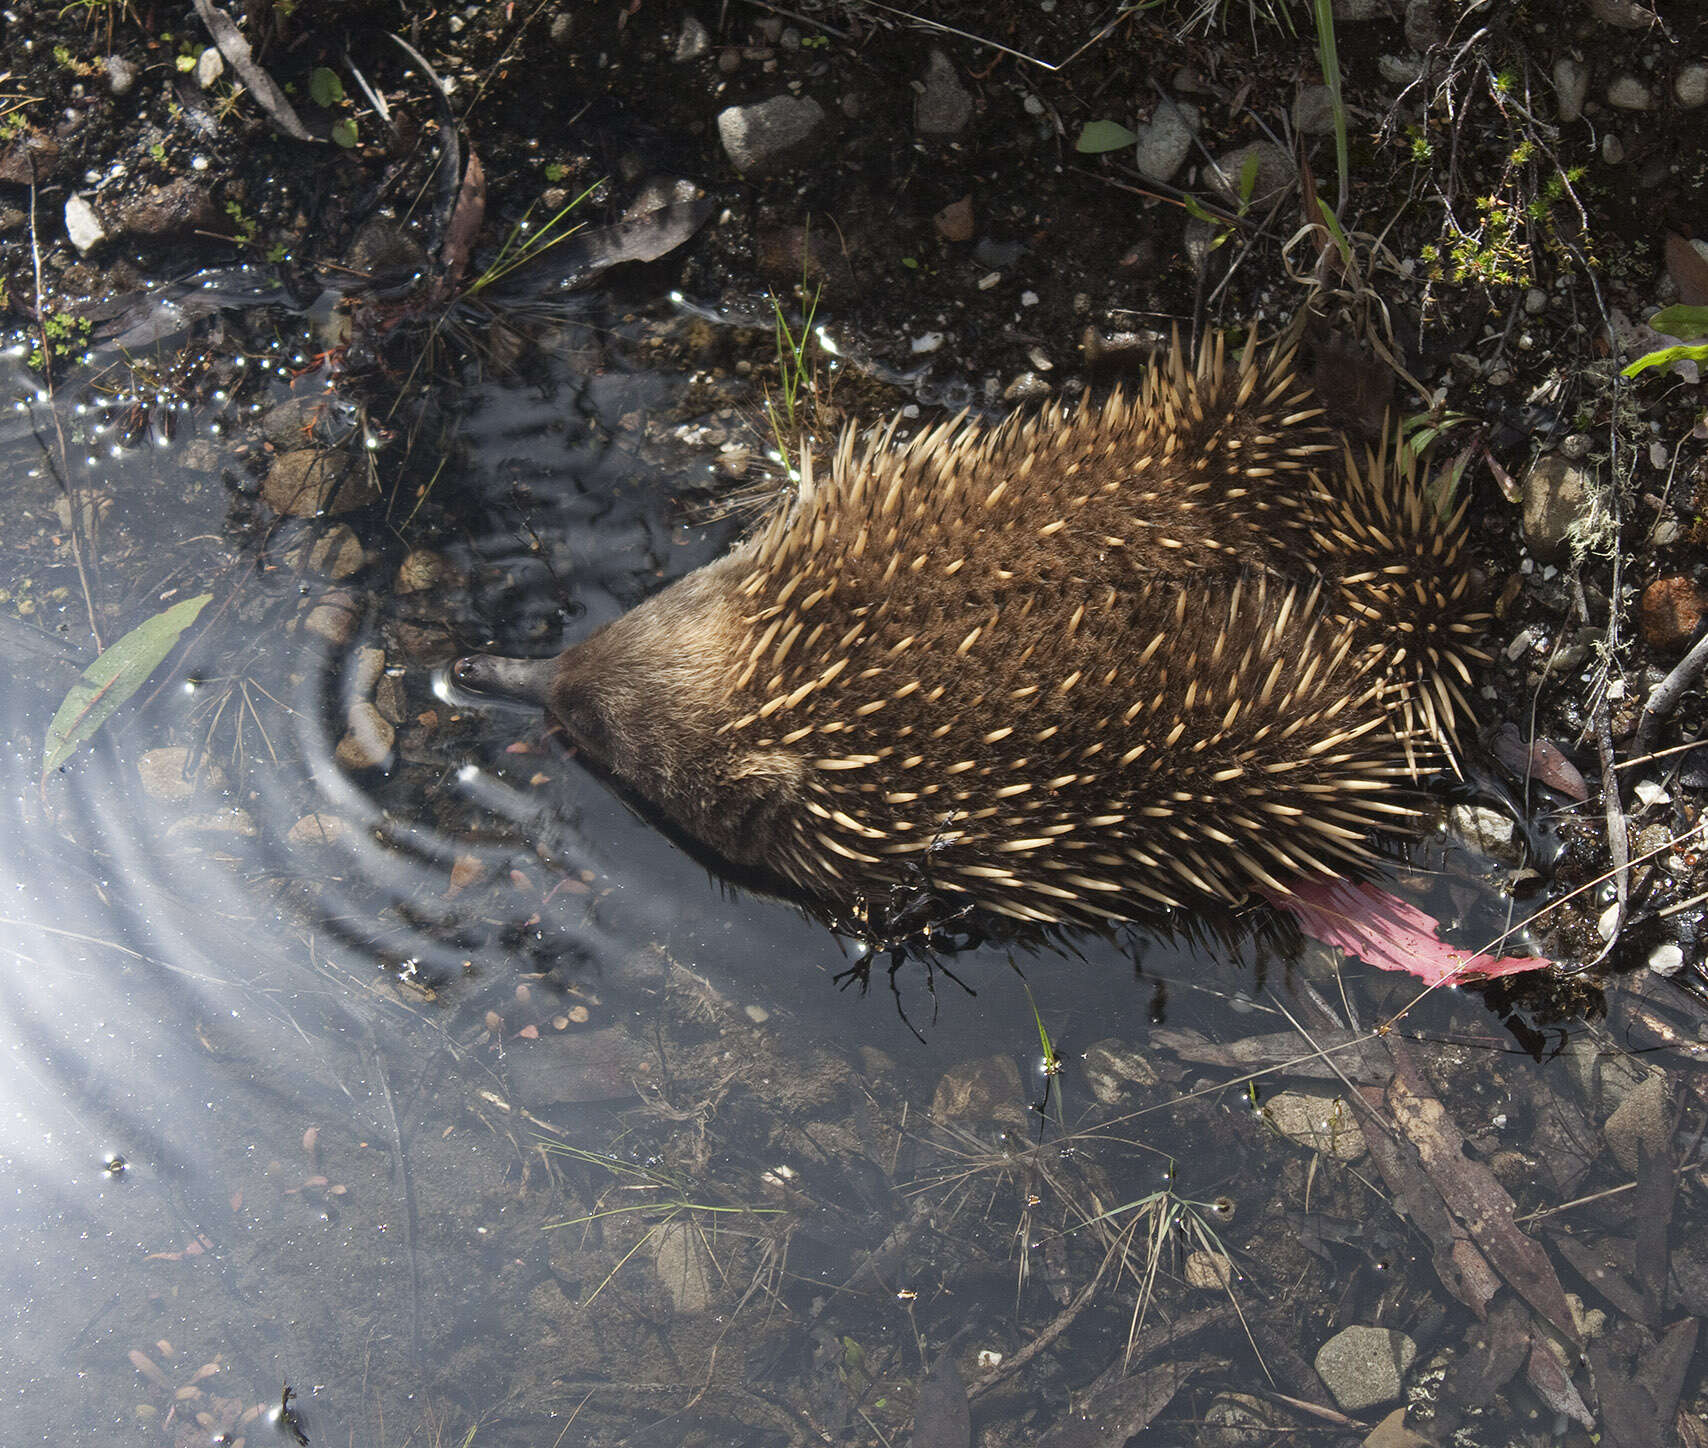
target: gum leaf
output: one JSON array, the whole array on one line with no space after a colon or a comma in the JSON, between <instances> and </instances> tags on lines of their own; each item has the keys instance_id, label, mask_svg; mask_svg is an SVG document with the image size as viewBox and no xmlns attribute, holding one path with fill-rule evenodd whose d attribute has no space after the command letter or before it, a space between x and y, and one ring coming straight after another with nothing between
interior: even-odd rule
<instances>
[{"instance_id":1,"label":"gum leaf","mask_svg":"<svg viewBox=\"0 0 1708 1448\"><path fill-rule=\"evenodd\" d=\"M178 603L141 623L110 646L91 663L63 701L49 727L44 742L43 776L59 768L74 752L97 733L111 715L141 687L170 652L213 595L205 594Z\"/></svg>"}]
</instances>

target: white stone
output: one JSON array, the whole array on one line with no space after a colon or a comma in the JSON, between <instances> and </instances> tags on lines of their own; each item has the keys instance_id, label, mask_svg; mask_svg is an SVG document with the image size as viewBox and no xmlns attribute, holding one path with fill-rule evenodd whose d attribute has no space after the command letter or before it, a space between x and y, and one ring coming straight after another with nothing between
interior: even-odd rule
<instances>
[{"instance_id":1,"label":"white stone","mask_svg":"<svg viewBox=\"0 0 1708 1448\"><path fill-rule=\"evenodd\" d=\"M64 217L67 234L79 254L85 254L105 239L107 234L92 204L80 194L73 194L65 204Z\"/></svg>"},{"instance_id":2,"label":"white stone","mask_svg":"<svg viewBox=\"0 0 1708 1448\"><path fill-rule=\"evenodd\" d=\"M1660 975L1669 977L1675 974L1683 967L1684 955L1682 948L1673 942L1656 947L1647 960L1650 970Z\"/></svg>"}]
</instances>

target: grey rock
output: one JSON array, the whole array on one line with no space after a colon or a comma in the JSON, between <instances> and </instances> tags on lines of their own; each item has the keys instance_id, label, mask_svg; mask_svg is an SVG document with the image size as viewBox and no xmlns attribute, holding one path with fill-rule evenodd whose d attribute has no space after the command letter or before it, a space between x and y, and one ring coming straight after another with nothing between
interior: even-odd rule
<instances>
[{"instance_id":1,"label":"grey rock","mask_svg":"<svg viewBox=\"0 0 1708 1448\"><path fill-rule=\"evenodd\" d=\"M1516 827L1511 819L1495 810L1473 805L1457 805L1452 808L1449 817L1452 828L1486 854L1496 857L1512 843Z\"/></svg>"},{"instance_id":2,"label":"grey rock","mask_svg":"<svg viewBox=\"0 0 1708 1448\"><path fill-rule=\"evenodd\" d=\"M1413 49L1420 52L1426 51L1444 38L1446 32L1441 13L1435 0L1407 0L1404 19L1404 25L1407 44Z\"/></svg>"},{"instance_id":3,"label":"grey rock","mask_svg":"<svg viewBox=\"0 0 1708 1448\"><path fill-rule=\"evenodd\" d=\"M1561 56L1552 67L1552 77L1557 99L1559 120L1564 124L1574 123L1581 118L1588 90L1589 72L1585 64L1568 56Z\"/></svg>"},{"instance_id":4,"label":"grey rock","mask_svg":"<svg viewBox=\"0 0 1708 1448\"><path fill-rule=\"evenodd\" d=\"M782 94L766 101L727 108L718 115L719 137L735 169L744 176L761 176L779 170L811 149L825 129L826 115L822 107L811 99Z\"/></svg>"},{"instance_id":5,"label":"grey rock","mask_svg":"<svg viewBox=\"0 0 1708 1448\"><path fill-rule=\"evenodd\" d=\"M974 98L961 81L953 64L942 50L932 49L922 89L915 103L915 131L924 138L950 139L960 135L970 123L974 112Z\"/></svg>"},{"instance_id":6,"label":"grey rock","mask_svg":"<svg viewBox=\"0 0 1708 1448\"><path fill-rule=\"evenodd\" d=\"M1226 152L1217 158L1207 180L1225 203L1261 208L1273 203L1293 184L1295 173L1293 160L1287 152L1269 142L1259 140ZM1247 195L1247 171L1253 171L1253 179Z\"/></svg>"},{"instance_id":7,"label":"grey rock","mask_svg":"<svg viewBox=\"0 0 1708 1448\"><path fill-rule=\"evenodd\" d=\"M1534 556L1544 562L1561 562L1568 554L1572 528L1590 515L1592 504L1592 479L1589 472L1562 456L1551 454L1537 460L1526 476L1523 485L1523 529L1526 542Z\"/></svg>"},{"instance_id":8,"label":"grey rock","mask_svg":"<svg viewBox=\"0 0 1708 1448\"><path fill-rule=\"evenodd\" d=\"M1603 23L1622 29L1646 29L1659 23L1655 12L1630 0L1589 0L1589 8L1596 18Z\"/></svg>"},{"instance_id":9,"label":"grey rock","mask_svg":"<svg viewBox=\"0 0 1708 1448\"><path fill-rule=\"evenodd\" d=\"M710 34L703 22L697 17L690 15L684 20L674 54L675 61L682 62L698 60L710 52Z\"/></svg>"},{"instance_id":10,"label":"grey rock","mask_svg":"<svg viewBox=\"0 0 1708 1448\"><path fill-rule=\"evenodd\" d=\"M1401 1331L1365 1326L1352 1326L1335 1335L1318 1350L1314 1367L1343 1410L1356 1414L1399 1398L1405 1375L1416 1355L1416 1344Z\"/></svg>"},{"instance_id":11,"label":"grey rock","mask_svg":"<svg viewBox=\"0 0 1708 1448\"><path fill-rule=\"evenodd\" d=\"M1686 109L1697 109L1708 103L1708 65L1701 62L1691 62L1681 67L1674 79L1672 91L1679 106Z\"/></svg>"},{"instance_id":12,"label":"grey rock","mask_svg":"<svg viewBox=\"0 0 1708 1448\"><path fill-rule=\"evenodd\" d=\"M1647 111L1654 107L1654 98L1648 86L1637 77L1629 74L1623 74L1614 78L1607 88L1607 99L1609 104L1618 109L1633 111Z\"/></svg>"},{"instance_id":13,"label":"grey rock","mask_svg":"<svg viewBox=\"0 0 1708 1448\"><path fill-rule=\"evenodd\" d=\"M205 48L198 57L195 65L194 76L198 87L204 91L210 88L224 75L225 63L223 55L216 47L210 46Z\"/></svg>"},{"instance_id":14,"label":"grey rock","mask_svg":"<svg viewBox=\"0 0 1708 1448\"><path fill-rule=\"evenodd\" d=\"M1294 102L1294 124L1300 132L1309 135L1327 135L1333 132L1335 125L1335 113L1332 90L1327 86L1319 84L1305 87Z\"/></svg>"},{"instance_id":15,"label":"grey rock","mask_svg":"<svg viewBox=\"0 0 1708 1448\"><path fill-rule=\"evenodd\" d=\"M1168 182L1178 171L1191 151L1193 135L1199 127L1200 119L1197 107L1164 98L1158 105L1150 121L1138 126L1135 159L1138 170L1150 180Z\"/></svg>"}]
</instances>

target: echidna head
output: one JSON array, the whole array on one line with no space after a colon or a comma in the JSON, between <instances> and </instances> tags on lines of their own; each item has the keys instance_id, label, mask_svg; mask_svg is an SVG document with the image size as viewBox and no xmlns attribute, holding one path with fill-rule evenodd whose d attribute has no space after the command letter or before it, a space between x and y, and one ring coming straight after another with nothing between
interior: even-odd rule
<instances>
[{"instance_id":1,"label":"echidna head","mask_svg":"<svg viewBox=\"0 0 1708 1448\"><path fill-rule=\"evenodd\" d=\"M751 864L766 859L777 812L790 803L805 769L798 755L752 747L724 728L734 717L730 688L736 670L734 649L743 636L722 560L683 579L565 651L557 658L545 705L587 760L730 859Z\"/></svg>"}]
</instances>

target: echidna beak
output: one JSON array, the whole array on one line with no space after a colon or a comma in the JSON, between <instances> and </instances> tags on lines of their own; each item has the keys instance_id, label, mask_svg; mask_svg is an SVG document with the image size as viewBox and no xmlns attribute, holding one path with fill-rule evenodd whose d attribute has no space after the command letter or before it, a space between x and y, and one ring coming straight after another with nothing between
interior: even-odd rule
<instances>
[{"instance_id":1,"label":"echidna beak","mask_svg":"<svg viewBox=\"0 0 1708 1448\"><path fill-rule=\"evenodd\" d=\"M450 667L451 680L459 687L478 693L541 706L546 704L555 672L556 659L523 659L489 655L470 655L456 660Z\"/></svg>"}]
</instances>

